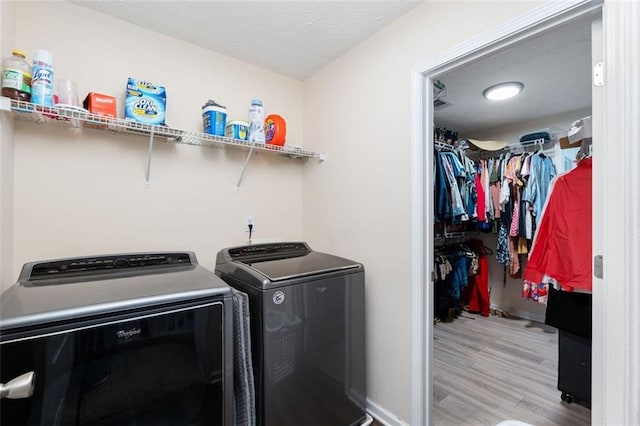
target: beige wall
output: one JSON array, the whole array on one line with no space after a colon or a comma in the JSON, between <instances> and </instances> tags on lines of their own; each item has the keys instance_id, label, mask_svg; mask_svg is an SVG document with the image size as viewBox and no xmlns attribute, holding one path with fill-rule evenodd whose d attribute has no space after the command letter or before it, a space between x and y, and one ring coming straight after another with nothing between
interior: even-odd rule
<instances>
[{"instance_id":1,"label":"beige wall","mask_svg":"<svg viewBox=\"0 0 640 426\"><path fill-rule=\"evenodd\" d=\"M329 152L329 160L323 165L308 164L304 170L303 221L304 237L315 249L333 252L362 261L367 270L367 392L370 402L389 411L406 423L410 423L411 345L411 296L410 103L410 71L413 65L427 61L430 57L529 10L540 3L522 2L473 2L427 2L379 32L307 80L304 87L305 125L305 144L312 149Z\"/></svg>"},{"instance_id":2,"label":"beige wall","mask_svg":"<svg viewBox=\"0 0 640 426\"><path fill-rule=\"evenodd\" d=\"M303 161L261 153L252 157L241 187L235 190L247 152L233 149L214 149L158 142L153 153L150 189L144 186L148 139L96 131L40 126L16 120L15 139L15 236L12 281L16 277L22 264L31 260L100 253L146 250L193 250L204 266L214 268L216 251L226 246L243 244L249 235L244 232L245 215L255 215L256 238L300 239L302 235L302 175ZM181 129L202 131L201 105L211 98L228 107L229 119L246 119L251 98L262 98L267 112L279 113L287 119L288 143L303 146L302 82L274 73L64 2L17 2L15 17L15 46L27 52L30 61L36 48L48 49L54 54L55 77L76 80L81 98L90 91L115 95L118 100L118 112L122 116L126 79L131 76L167 86L167 124Z\"/></svg>"}]
</instances>

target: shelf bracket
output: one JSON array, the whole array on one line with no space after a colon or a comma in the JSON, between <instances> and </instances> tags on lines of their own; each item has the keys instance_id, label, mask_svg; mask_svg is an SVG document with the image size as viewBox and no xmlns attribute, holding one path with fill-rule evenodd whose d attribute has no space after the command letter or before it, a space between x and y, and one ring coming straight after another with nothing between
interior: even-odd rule
<instances>
[{"instance_id":1,"label":"shelf bracket","mask_svg":"<svg viewBox=\"0 0 640 426\"><path fill-rule=\"evenodd\" d=\"M145 188L150 188L150 171L152 156L152 152L154 140L154 129L152 128L150 133L149 140L148 154L146 171L145 178Z\"/></svg>"},{"instance_id":2,"label":"shelf bracket","mask_svg":"<svg viewBox=\"0 0 640 426\"><path fill-rule=\"evenodd\" d=\"M248 163L252 155L255 146L251 146L250 150L244 163L243 166L240 177L236 186L236 190L238 190L244 177L246 170L248 166Z\"/></svg>"}]
</instances>

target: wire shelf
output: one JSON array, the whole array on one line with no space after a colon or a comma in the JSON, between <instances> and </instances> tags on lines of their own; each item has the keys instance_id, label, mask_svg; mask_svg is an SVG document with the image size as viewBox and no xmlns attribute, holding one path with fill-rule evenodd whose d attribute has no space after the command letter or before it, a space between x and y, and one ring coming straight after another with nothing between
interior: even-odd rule
<instances>
[{"instance_id":1,"label":"wire shelf","mask_svg":"<svg viewBox=\"0 0 640 426\"><path fill-rule=\"evenodd\" d=\"M0 109L12 111L17 119L46 124L80 128L87 128L126 134L160 138L170 142L218 148L230 147L256 151L260 151L297 158L315 158L323 160L327 157L324 153L312 152L299 147L287 145L280 146L265 144L258 144L247 141L207 134L199 132L183 130L166 126L145 124L126 119L113 118L89 113L81 109L69 108L61 106L48 107L6 98L0 98Z\"/></svg>"}]
</instances>

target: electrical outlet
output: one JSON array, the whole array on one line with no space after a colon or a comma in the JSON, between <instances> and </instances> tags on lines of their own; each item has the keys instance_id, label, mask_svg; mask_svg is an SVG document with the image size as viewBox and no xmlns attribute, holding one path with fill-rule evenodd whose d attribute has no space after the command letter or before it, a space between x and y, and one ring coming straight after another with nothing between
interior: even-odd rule
<instances>
[{"instance_id":1,"label":"electrical outlet","mask_svg":"<svg viewBox=\"0 0 640 426\"><path fill-rule=\"evenodd\" d=\"M255 231L255 217L252 215L247 215L245 219L245 232L249 232L249 225L252 225L253 227L253 231Z\"/></svg>"}]
</instances>

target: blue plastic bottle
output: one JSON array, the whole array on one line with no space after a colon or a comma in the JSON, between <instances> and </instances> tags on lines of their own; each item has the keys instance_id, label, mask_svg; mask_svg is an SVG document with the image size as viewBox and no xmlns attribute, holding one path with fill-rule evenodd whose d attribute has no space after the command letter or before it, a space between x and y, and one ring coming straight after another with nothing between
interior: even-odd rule
<instances>
[{"instance_id":1,"label":"blue plastic bottle","mask_svg":"<svg viewBox=\"0 0 640 426\"><path fill-rule=\"evenodd\" d=\"M34 55L32 71L32 83L31 87L32 91L31 102L38 105L47 106L53 106L53 81L54 77L53 60L53 55L49 52L45 50L37 50Z\"/></svg>"}]
</instances>

